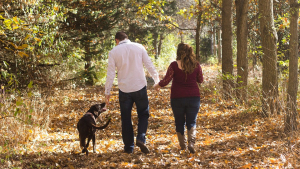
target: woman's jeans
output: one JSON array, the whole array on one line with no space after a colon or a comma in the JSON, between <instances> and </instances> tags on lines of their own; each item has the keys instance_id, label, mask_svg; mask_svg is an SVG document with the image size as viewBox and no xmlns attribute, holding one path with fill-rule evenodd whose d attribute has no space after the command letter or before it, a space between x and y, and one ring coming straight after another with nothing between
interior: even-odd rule
<instances>
[{"instance_id":1,"label":"woman's jeans","mask_svg":"<svg viewBox=\"0 0 300 169\"><path fill-rule=\"evenodd\" d=\"M132 117L131 110L132 112L133 103L135 103L137 111L138 119L138 134L136 138L136 140L142 141L144 144L146 141L145 137L148 125L149 111L149 104L146 86L145 87L138 91L129 93L125 93L120 90L119 91L119 100L121 112L122 128L122 136L124 144L124 150L127 151L133 151L134 145L134 136L132 122Z\"/></svg>"},{"instance_id":2,"label":"woman's jeans","mask_svg":"<svg viewBox=\"0 0 300 169\"><path fill-rule=\"evenodd\" d=\"M185 123L189 131L191 128L196 126L196 122L197 116L199 110L200 104L200 97L186 97L184 98L175 98L171 99L171 105L173 112L175 120L176 132L180 132L183 136L184 135L185 127Z\"/></svg>"}]
</instances>

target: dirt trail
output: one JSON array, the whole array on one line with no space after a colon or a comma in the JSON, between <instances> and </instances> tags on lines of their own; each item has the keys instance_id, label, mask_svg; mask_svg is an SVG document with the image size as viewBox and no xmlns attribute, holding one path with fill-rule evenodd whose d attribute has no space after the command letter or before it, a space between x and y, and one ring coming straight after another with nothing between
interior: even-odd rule
<instances>
[{"instance_id":1,"label":"dirt trail","mask_svg":"<svg viewBox=\"0 0 300 169\"><path fill-rule=\"evenodd\" d=\"M170 88L164 88L159 93L149 88L148 92L150 103L150 110L149 127L147 133L147 144L151 150L150 154L144 155L137 147L132 155L123 153L123 145L121 135L121 126L117 88L114 86L111 98L111 105L107 111L101 115L99 125L103 124L110 115L112 120L109 126L104 130L96 132L96 147L97 153L93 153L90 145L90 154L88 158L81 152L78 139L78 133L76 129L76 125L79 119L88 109L92 104L104 101L104 93L103 87L86 88L79 90L59 91L50 99L53 101L63 101L60 105L56 107L57 113L55 117L51 121L49 129L45 130L38 129L35 131L35 137L29 139L28 143L15 148L15 153L6 158L8 154L2 154L0 159L10 159L3 162L4 168L18 167L23 168L142 168L248 168L262 167L267 168L288 166L298 168L300 163L293 153L289 153L288 146L282 131L282 122L278 118L262 119L257 112L237 105L233 102L226 102L221 99L211 91L207 90L205 86L213 85L218 72L217 68L203 66L204 73L206 82L202 86L201 92L202 96L201 101L201 106L197 121L196 154L191 154L187 151L180 151L175 130L174 120L169 102ZM300 146L299 142L297 139L294 143L294 153L299 153L296 148ZM133 117L133 121L135 128L137 123L137 116L134 109Z\"/></svg>"}]
</instances>

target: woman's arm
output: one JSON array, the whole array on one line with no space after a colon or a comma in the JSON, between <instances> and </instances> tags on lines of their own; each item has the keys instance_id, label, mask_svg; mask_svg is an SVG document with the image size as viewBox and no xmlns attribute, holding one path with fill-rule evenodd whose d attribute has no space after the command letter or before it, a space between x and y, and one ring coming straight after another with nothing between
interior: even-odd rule
<instances>
[{"instance_id":1,"label":"woman's arm","mask_svg":"<svg viewBox=\"0 0 300 169\"><path fill-rule=\"evenodd\" d=\"M199 71L197 75L197 81L198 83L202 83L203 81L203 76L202 69L200 65L201 64L197 64L199 65Z\"/></svg>"},{"instance_id":2,"label":"woman's arm","mask_svg":"<svg viewBox=\"0 0 300 169\"><path fill-rule=\"evenodd\" d=\"M172 67L172 64L170 64L166 73L166 74L162 80L158 83L159 85L159 86L163 87L169 84L169 82L173 79L174 71Z\"/></svg>"}]
</instances>

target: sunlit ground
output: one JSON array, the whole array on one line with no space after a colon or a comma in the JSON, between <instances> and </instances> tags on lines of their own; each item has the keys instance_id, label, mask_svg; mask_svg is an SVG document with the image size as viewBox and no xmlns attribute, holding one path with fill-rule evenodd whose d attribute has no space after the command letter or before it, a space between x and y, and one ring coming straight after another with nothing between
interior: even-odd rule
<instances>
[{"instance_id":1,"label":"sunlit ground","mask_svg":"<svg viewBox=\"0 0 300 169\"><path fill-rule=\"evenodd\" d=\"M27 130L28 135L27 141L20 143L15 147L8 147L2 146L1 164L8 168L18 167L25 168L128 168L242 168L300 168L299 153L300 141L298 136L288 137L283 133L283 116L276 116L268 118L262 118L259 114L259 108L236 105L233 101L223 101L219 96L208 91L203 87L201 91L201 105L197 120L196 154L190 154L188 150L180 150L176 134L173 116L169 101L170 89L165 87L159 92L149 89L150 113L149 124L147 134L147 144L151 152L145 156L136 146L133 154L123 153L123 144L121 134L121 126L117 88L113 89L110 105L105 113L101 114L98 125L105 123L109 116L112 120L107 128L96 132L96 153L92 153L92 144L90 143L88 158L81 152L76 125L78 121L91 105L104 101L103 87L97 87L88 89L64 91L57 90L54 96L48 98L50 103L44 106L55 106L49 127L43 129L39 127ZM134 108L133 113L133 122L136 133L137 115Z\"/></svg>"}]
</instances>

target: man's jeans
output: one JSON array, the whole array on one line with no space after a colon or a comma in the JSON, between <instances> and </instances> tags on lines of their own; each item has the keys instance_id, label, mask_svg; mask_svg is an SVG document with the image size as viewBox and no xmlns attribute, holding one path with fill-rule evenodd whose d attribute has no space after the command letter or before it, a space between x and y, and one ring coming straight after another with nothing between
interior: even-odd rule
<instances>
[{"instance_id":1,"label":"man's jeans","mask_svg":"<svg viewBox=\"0 0 300 169\"><path fill-rule=\"evenodd\" d=\"M184 135L185 125L186 124L188 130L192 129L191 128L196 126L197 113L198 113L200 105L200 97L188 97L184 98L177 98L171 99L171 105L173 112L175 120L176 132L180 132L183 136Z\"/></svg>"},{"instance_id":2,"label":"man's jeans","mask_svg":"<svg viewBox=\"0 0 300 169\"><path fill-rule=\"evenodd\" d=\"M138 134L136 138L136 140L140 140L144 143L146 142L145 138L146 130L147 132L149 113L149 104L146 86L145 87L138 91L129 93L125 93L120 90L119 91L119 100L121 112L122 128L122 136L124 144L124 150L127 151L133 151L134 145L134 136L132 123L131 114L132 108L134 102L136 104L138 119Z\"/></svg>"}]
</instances>

